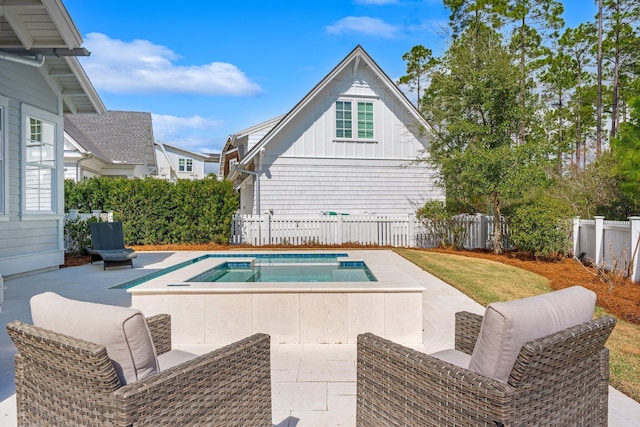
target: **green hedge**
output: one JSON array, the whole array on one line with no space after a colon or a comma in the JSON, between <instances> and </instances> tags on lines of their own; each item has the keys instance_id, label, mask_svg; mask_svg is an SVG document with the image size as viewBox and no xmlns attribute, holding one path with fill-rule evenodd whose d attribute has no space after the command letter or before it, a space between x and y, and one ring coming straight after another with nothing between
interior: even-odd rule
<instances>
[{"instance_id":1,"label":"green hedge","mask_svg":"<svg viewBox=\"0 0 640 427\"><path fill-rule=\"evenodd\" d=\"M82 212L88 212L92 210L113 211L114 221L122 221L127 245L183 243L229 243L232 217L239 206L238 195L229 181L219 181L212 177L201 180L179 180L175 183L152 178L134 179L96 177L77 182L65 180L65 210L78 209Z\"/></svg>"}]
</instances>

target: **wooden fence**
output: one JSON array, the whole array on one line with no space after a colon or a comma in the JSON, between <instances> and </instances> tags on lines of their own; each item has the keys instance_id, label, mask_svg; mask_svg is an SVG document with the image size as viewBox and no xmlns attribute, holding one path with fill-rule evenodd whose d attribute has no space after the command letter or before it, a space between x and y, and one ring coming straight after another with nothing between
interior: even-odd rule
<instances>
[{"instance_id":1,"label":"wooden fence","mask_svg":"<svg viewBox=\"0 0 640 427\"><path fill-rule=\"evenodd\" d=\"M351 243L366 245L401 247L437 247L445 238L450 242L456 241L468 249L493 248L493 217L479 214L473 215L462 215L455 218L454 227L450 227L446 233L434 230L443 226L424 227L413 215L384 216L380 215L328 215L306 216L276 216L265 214L263 215L234 215L232 223L231 244L248 244L257 246L268 245L305 245L309 244L336 245ZM504 235L508 236L508 230L503 220Z\"/></svg>"},{"instance_id":2,"label":"wooden fence","mask_svg":"<svg viewBox=\"0 0 640 427\"><path fill-rule=\"evenodd\" d=\"M628 221L606 221L602 216L597 216L592 220L587 220L575 218L573 224L573 250L576 257L592 262L597 267L615 271L629 277L635 282L640 282L640 217L630 217Z\"/></svg>"}]
</instances>

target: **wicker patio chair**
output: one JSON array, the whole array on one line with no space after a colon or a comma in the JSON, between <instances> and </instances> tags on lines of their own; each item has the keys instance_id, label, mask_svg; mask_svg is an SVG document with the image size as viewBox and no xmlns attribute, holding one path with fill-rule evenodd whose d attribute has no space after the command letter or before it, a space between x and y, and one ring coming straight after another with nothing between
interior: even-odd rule
<instances>
[{"instance_id":1,"label":"wicker patio chair","mask_svg":"<svg viewBox=\"0 0 640 427\"><path fill-rule=\"evenodd\" d=\"M368 333L358 336L357 351L357 426L364 426L547 426L606 426L608 421L609 354L604 345L616 322L614 318L605 316L570 327L546 336L528 341L521 346L506 382L477 372L468 366L470 355L476 351L484 316L459 311L456 315L455 350L449 350L450 354L441 358L443 351L430 356Z\"/></svg>"},{"instance_id":2,"label":"wicker patio chair","mask_svg":"<svg viewBox=\"0 0 640 427\"><path fill-rule=\"evenodd\" d=\"M18 350L15 360L15 376L18 422L19 426L214 426L271 426L270 336L263 334L256 334L204 355L187 360L180 351L176 358L186 360L136 381L122 385L117 371L104 346L14 320L5 327ZM167 354L171 349L171 328L169 314L153 316L147 319L148 329L158 354Z\"/></svg>"},{"instance_id":3,"label":"wicker patio chair","mask_svg":"<svg viewBox=\"0 0 640 427\"><path fill-rule=\"evenodd\" d=\"M123 229L121 222L90 222L90 228L92 244L91 248L86 248L91 256L91 264L95 261L103 260L103 270L106 270L107 267L129 265L133 268L133 259L137 257L136 253L133 249L125 247Z\"/></svg>"}]
</instances>

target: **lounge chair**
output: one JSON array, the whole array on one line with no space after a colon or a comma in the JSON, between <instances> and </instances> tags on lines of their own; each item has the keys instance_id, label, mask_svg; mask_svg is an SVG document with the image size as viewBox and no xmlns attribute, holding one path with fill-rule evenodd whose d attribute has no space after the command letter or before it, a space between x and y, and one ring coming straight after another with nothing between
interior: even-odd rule
<instances>
[{"instance_id":1,"label":"lounge chair","mask_svg":"<svg viewBox=\"0 0 640 427\"><path fill-rule=\"evenodd\" d=\"M357 425L440 426L444 425L475 426L606 426L608 421L609 353L604 344L617 321L606 315L592 321L596 294L577 286L559 291L520 300L489 305L483 316L465 312L456 313L455 348L428 355L402 346L371 334L359 334L357 346Z\"/></svg>"},{"instance_id":2,"label":"lounge chair","mask_svg":"<svg viewBox=\"0 0 640 427\"><path fill-rule=\"evenodd\" d=\"M272 426L270 360L270 336L263 334L256 334L201 356L177 350L171 350L171 328L169 315L157 315L147 319L136 309L71 300L47 291L31 299L33 326L16 320L5 326L18 351L15 360L15 375L18 426L206 426Z\"/></svg>"},{"instance_id":3,"label":"lounge chair","mask_svg":"<svg viewBox=\"0 0 640 427\"><path fill-rule=\"evenodd\" d=\"M91 256L91 264L95 261L103 260L103 268L105 271L107 267L114 266L130 265L133 269L133 259L138 256L133 249L126 248L124 242L123 228L121 222L91 222L90 225L92 247L87 249Z\"/></svg>"}]
</instances>

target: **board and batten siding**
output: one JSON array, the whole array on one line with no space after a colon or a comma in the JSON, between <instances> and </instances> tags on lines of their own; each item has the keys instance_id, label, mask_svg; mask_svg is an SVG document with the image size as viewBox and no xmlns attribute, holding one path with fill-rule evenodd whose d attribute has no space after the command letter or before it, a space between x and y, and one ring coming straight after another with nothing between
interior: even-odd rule
<instances>
[{"instance_id":1,"label":"board and batten siding","mask_svg":"<svg viewBox=\"0 0 640 427\"><path fill-rule=\"evenodd\" d=\"M424 156L428 145L412 114L397 98L378 83L376 75L365 66L360 66L355 80L349 66L296 114L295 118L273 136L259 162L260 185L247 186L255 198L260 197L260 203L244 204L242 213L263 213L271 210L274 214L319 214L322 210L356 214L368 213L383 214L412 214L428 200L444 200L443 191L435 186L437 174L424 163L412 163L416 158ZM335 138L335 102L339 100L370 101L374 103L374 138L370 140L348 140ZM258 205L261 212L255 212Z\"/></svg>"},{"instance_id":2,"label":"board and batten siding","mask_svg":"<svg viewBox=\"0 0 640 427\"><path fill-rule=\"evenodd\" d=\"M43 216L32 215L28 217L23 215L21 200L23 188L21 183L23 178L22 163L23 142L22 137L22 109L24 104L58 116L62 105L61 101L48 85L40 71L36 68L0 60L0 96L8 99L7 130L7 141L5 147L5 167L8 168L7 181L1 183L3 190L8 192L8 202L4 212L0 217L0 274L7 276L48 268L54 268L64 262L64 251L62 241L63 213ZM58 140L58 177L63 177L63 140ZM62 206L63 188L57 188L56 198L59 207ZM61 117L59 126L63 126ZM58 180L58 187L63 184ZM60 128L59 135L63 134Z\"/></svg>"}]
</instances>

